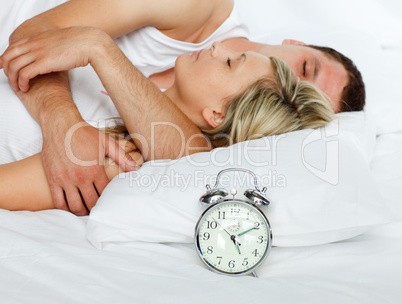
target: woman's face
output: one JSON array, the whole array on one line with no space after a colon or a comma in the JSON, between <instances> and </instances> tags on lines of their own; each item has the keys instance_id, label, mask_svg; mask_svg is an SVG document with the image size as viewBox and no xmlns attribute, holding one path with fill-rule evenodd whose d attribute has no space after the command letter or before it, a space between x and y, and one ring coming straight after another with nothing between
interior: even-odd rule
<instances>
[{"instance_id":1,"label":"woman's face","mask_svg":"<svg viewBox=\"0 0 402 304\"><path fill-rule=\"evenodd\" d=\"M222 111L225 106L225 100L229 97L234 95L244 90L255 81L264 77L271 78L275 77L271 61L268 57L255 52L248 51L244 53L239 53L227 48L220 43L214 43L211 49L193 53L192 55L182 55L177 59L175 69L175 85L182 104L178 104L179 108L191 119L195 122L191 116L200 115L202 110L209 107L215 111Z\"/></svg>"}]
</instances>

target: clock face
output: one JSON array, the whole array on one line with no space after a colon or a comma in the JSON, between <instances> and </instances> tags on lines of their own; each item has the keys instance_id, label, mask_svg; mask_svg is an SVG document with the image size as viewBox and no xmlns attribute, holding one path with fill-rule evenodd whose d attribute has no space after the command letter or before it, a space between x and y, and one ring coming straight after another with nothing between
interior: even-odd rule
<instances>
[{"instance_id":1,"label":"clock face","mask_svg":"<svg viewBox=\"0 0 402 304\"><path fill-rule=\"evenodd\" d=\"M269 223L264 215L258 209L247 203L240 201L230 200L210 206L200 218L196 231L196 243L198 252L203 261L214 270L228 274L246 274L251 272L263 262L271 246L272 235Z\"/></svg>"}]
</instances>

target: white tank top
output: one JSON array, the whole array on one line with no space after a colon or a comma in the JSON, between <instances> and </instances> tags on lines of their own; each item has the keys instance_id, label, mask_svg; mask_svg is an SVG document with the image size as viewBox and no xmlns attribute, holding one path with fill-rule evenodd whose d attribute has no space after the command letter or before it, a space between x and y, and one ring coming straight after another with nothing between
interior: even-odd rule
<instances>
[{"instance_id":1,"label":"white tank top","mask_svg":"<svg viewBox=\"0 0 402 304\"><path fill-rule=\"evenodd\" d=\"M148 26L117 39L116 42L125 54L138 69L147 77L153 74L167 70L173 67L178 56L182 54L191 54L195 51L203 49L209 49L215 41L223 41L230 38L243 37L248 38L248 28L240 19L237 9L236 0L235 0L233 9L230 15L215 32L201 43L193 43L185 42L173 39L165 35L154 27Z\"/></svg>"}]
</instances>

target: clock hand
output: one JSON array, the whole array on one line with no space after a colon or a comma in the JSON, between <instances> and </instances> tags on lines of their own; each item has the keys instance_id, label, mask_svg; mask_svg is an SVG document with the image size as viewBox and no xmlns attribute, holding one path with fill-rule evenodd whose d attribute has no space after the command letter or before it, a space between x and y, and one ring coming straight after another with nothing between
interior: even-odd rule
<instances>
[{"instance_id":1,"label":"clock hand","mask_svg":"<svg viewBox=\"0 0 402 304\"><path fill-rule=\"evenodd\" d=\"M225 231L228 235L232 237L232 236L221 224L212 217L213 220Z\"/></svg>"},{"instance_id":2,"label":"clock hand","mask_svg":"<svg viewBox=\"0 0 402 304\"><path fill-rule=\"evenodd\" d=\"M235 242L235 245L237 250L239 254L241 254L239 246L239 244L236 240Z\"/></svg>"},{"instance_id":3,"label":"clock hand","mask_svg":"<svg viewBox=\"0 0 402 304\"><path fill-rule=\"evenodd\" d=\"M216 219L212 217L213 220L228 234L231 238L231 239L235 245L239 253L240 254L241 254L240 250L239 245L241 245L237 240L236 236L235 235L231 235L217 220L216 222Z\"/></svg>"},{"instance_id":4,"label":"clock hand","mask_svg":"<svg viewBox=\"0 0 402 304\"><path fill-rule=\"evenodd\" d=\"M239 254L241 254L239 246L241 245L237 240L237 238L234 234L233 236L232 234L231 239L234 243Z\"/></svg>"},{"instance_id":5,"label":"clock hand","mask_svg":"<svg viewBox=\"0 0 402 304\"><path fill-rule=\"evenodd\" d=\"M240 236L245 234L251 231L251 230L258 229L260 228L254 227L252 228L247 230L243 232L238 234L237 236Z\"/></svg>"}]
</instances>

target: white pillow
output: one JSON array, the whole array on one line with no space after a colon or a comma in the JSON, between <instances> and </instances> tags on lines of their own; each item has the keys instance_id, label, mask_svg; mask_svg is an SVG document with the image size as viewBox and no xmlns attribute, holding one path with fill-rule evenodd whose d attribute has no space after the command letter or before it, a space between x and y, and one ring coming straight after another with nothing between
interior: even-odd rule
<instances>
[{"instance_id":1,"label":"white pillow","mask_svg":"<svg viewBox=\"0 0 402 304\"><path fill-rule=\"evenodd\" d=\"M379 194L371 177L368 164L374 147L375 135L365 113L340 114L335 121L325 128L314 130L306 130L240 143L230 147L217 149L207 153L199 153L173 161L161 161L146 163L139 171L120 175L109 184L95 207L90 214L87 231L89 240L97 247L102 248L102 244L109 242L178 242L189 243L193 241L194 227L204 208L197 200L206 192L205 183L213 184L217 173L225 168L238 167L252 170L259 178L261 187L268 186L267 194L271 202L271 207L264 211L271 223L273 232L273 244L277 246L299 246L320 244L337 241L353 237L364 232L375 225L387 222L390 218L387 210L383 208ZM226 178L222 186L229 190L234 187L241 193L244 188L252 188L252 182L239 175L232 175L232 179Z\"/></svg>"}]
</instances>

